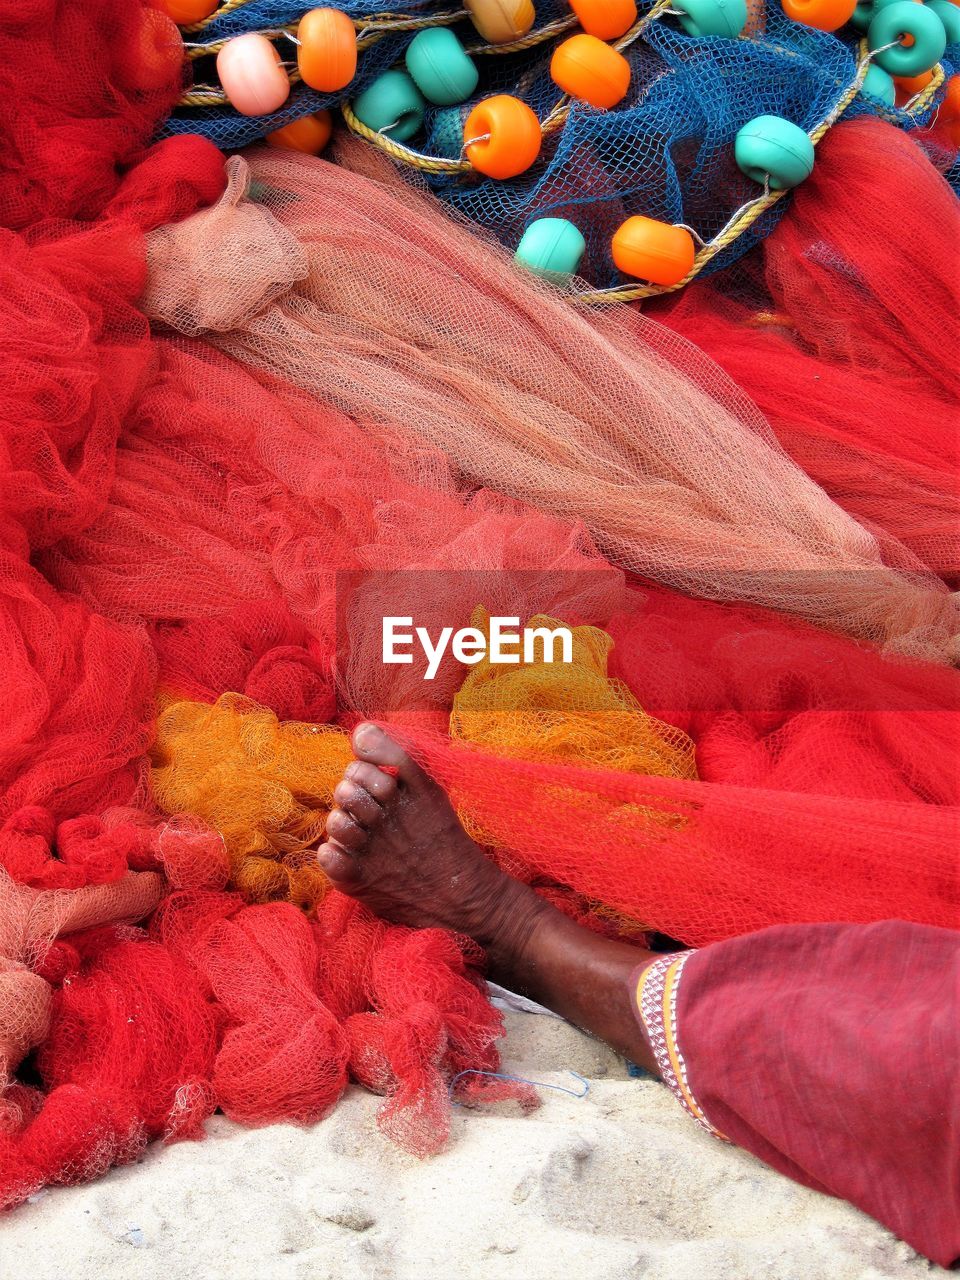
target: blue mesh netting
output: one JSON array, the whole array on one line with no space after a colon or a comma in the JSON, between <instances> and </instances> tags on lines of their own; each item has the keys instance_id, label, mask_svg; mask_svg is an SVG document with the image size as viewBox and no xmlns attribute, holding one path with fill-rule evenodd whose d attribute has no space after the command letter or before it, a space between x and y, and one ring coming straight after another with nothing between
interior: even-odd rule
<instances>
[{"instance_id":1,"label":"blue mesh netting","mask_svg":"<svg viewBox=\"0 0 960 1280\"><path fill-rule=\"evenodd\" d=\"M757 114L778 114L809 130L826 114L853 77L859 33L850 27L833 36L788 20L775 0L766 4L761 34L737 40L688 36L671 17L661 17L625 52L632 69L630 92L618 107L605 113L577 103L562 129L546 137L540 159L531 171L506 184L471 174L427 177L435 193L514 248L531 220L545 216L567 217L579 226L588 243L581 274L599 288L621 282L608 250L613 232L628 217L636 213L693 226L705 240L716 234L738 206L758 193L756 187L735 168L732 143L738 129ZM270 117L246 118L227 107L180 108L166 126L169 133L201 132L226 150L241 147L307 113L353 97L401 58L415 32L394 32L361 53L357 76L347 93L323 96L297 84L283 110ZM423 133L409 145L430 155L457 156L462 141L462 122L475 100L498 91L522 97L544 120L561 95L548 73L551 51L569 32L522 53L476 55L481 77L476 96L462 107L428 109ZM294 0L251 0L187 39L207 42L249 31L271 31L296 21L312 5ZM427 0L343 0L338 6L352 17L425 15L449 12L456 6ZM710 264L711 272L730 264L773 228L788 203L782 200ZM926 123L936 109L936 101L918 118L860 95L846 114L878 113L906 128ZM537 27L570 14L566 0L537 0ZM196 83L217 84L213 58L194 63ZM468 48L481 42L468 20L453 27ZM295 46L279 36L277 46L286 60L295 60Z\"/></svg>"}]
</instances>

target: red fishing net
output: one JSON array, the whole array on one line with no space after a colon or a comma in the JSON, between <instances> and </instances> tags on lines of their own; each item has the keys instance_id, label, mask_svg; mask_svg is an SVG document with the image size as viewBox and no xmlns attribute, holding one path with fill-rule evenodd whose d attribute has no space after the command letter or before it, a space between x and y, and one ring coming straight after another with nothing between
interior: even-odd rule
<instances>
[{"instance_id":1,"label":"red fishing net","mask_svg":"<svg viewBox=\"0 0 960 1280\"><path fill-rule=\"evenodd\" d=\"M735 274L689 288L657 308L657 315L711 354L763 411L787 451L837 502L875 532L895 563L894 538L918 561L955 583L960 572L960 452L957 427L958 369L950 355L958 346L960 212L954 194L909 136L866 116L830 131L819 148L814 173L793 195L790 215Z\"/></svg>"},{"instance_id":2,"label":"red fishing net","mask_svg":"<svg viewBox=\"0 0 960 1280\"><path fill-rule=\"evenodd\" d=\"M325 887L310 853L347 749L341 730L360 714L391 718L498 859L581 920L631 937L647 926L699 943L781 920L905 918L957 926L955 672L899 660L791 619L628 582L598 552L699 591L797 607L818 621L942 659L950 648L950 600L931 577L884 569L878 544L781 454L761 418L706 359L650 322L588 318L514 275L504 257L393 184L312 161L255 159L265 207L241 200L236 169L228 200L184 235L166 225L217 201L225 186L221 157L190 138L142 150L177 89L160 77L170 31L123 0L21 7L0 38L0 122L16 141L0 163L0 347L4 360L0 502L0 1072L0 1203L15 1203L45 1183L76 1181L136 1155L150 1138L195 1137L215 1106L248 1123L322 1117L352 1077L388 1095L379 1120L386 1133L422 1155L443 1143L451 1089L464 1098L500 1097L507 1086L465 1073L495 1070L500 1019L483 997L478 950L466 940L385 926ZM478 606L609 630L581 634L579 677L559 682L531 663L518 681L474 680L447 660L425 696L421 668L384 668L378 637L384 609L410 599L425 621L466 626ZM144 289L152 315L183 332L216 326L243 364L199 338L153 336L136 304Z\"/></svg>"}]
</instances>

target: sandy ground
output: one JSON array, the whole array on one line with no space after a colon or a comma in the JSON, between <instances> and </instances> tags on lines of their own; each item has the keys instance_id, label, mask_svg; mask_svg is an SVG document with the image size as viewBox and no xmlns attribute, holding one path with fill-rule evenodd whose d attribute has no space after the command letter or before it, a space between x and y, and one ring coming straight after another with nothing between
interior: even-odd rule
<instances>
[{"instance_id":1,"label":"sandy ground","mask_svg":"<svg viewBox=\"0 0 960 1280\"><path fill-rule=\"evenodd\" d=\"M797 1186L697 1128L659 1083L628 1078L622 1062L607 1049L559 1021L523 1013L509 1013L504 1070L578 1089L569 1069L591 1080L590 1092L582 1100L544 1089L542 1108L528 1117L456 1109L450 1146L440 1157L422 1163L391 1146L374 1127L377 1099L354 1088L326 1121L307 1131L284 1125L250 1132L216 1117L204 1142L152 1148L141 1164L115 1171L91 1186L50 1190L0 1221L0 1280L425 1280L780 1280L877 1280L881 1277L947 1276L852 1207Z\"/></svg>"}]
</instances>

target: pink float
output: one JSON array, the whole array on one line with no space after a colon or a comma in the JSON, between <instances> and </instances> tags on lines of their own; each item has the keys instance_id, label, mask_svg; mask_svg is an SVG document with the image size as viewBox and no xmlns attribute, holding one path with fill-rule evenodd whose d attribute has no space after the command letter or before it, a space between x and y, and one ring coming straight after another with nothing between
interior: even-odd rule
<instances>
[{"instance_id":1,"label":"pink float","mask_svg":"<svg viewBox=\"0 0 960 1280\"><path fill-rule=\"evenodd\" d=\"M263 35L249 33L230 40L217 55L217 70L222 87L232 106L241 114L248 116L259 116L271 114L279 109L288 98L290 90L289 78L276 49Z\"/></svg>"}]
</instances>

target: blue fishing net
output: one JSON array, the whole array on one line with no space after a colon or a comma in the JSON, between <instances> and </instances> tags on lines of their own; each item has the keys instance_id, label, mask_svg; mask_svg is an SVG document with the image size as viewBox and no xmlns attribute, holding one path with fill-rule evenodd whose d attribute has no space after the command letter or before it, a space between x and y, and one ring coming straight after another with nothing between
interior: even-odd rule
<instances>
[{"instance_id":1,"label":"blue fishing net","mask_svg":"<svg viewBox=\"0 0 960 1280\"><path fill-rule=\"evenodd\" d=\"M737 208L758 194L758 187L740 172L733 159L733 141L742 124L761 114L779 115L810 131L828 114L854 77L861 34L852 27L829 35L787 19L777 1L765 3L755 35L735 40L687 35L672 15L658 17L624 53L632 69L627 98L610 112L575 103L561 129L545 136L541 157L530 171L506 183L475 174L423 175L438 196L515 248L530 221L543 216L566 217L581 229L588 248L579 272L599 288L623 282L609 255L612 234L627 217L637 214L691 226L706 241L717 235ZM571 29L520 53L476 52L481 81L471 101L455 108L428 108L422 133L407 144L421 154L457 159L463 142L463 122L477 99L502 91L523 98L544 121L562 96L548 72L552 51ZM282 110L270 117L245 118L226 106L182 106L168 123L166 133L200 132L225 150L237 149L308 113L355 97L388 68L400 63L415 30L386 32L360 54L357 76L345 94L321 95L299 83ZM250 0L185 39L200 46L252 30L273 36L284 60L295 63L296 47L279 32L313 6L300 0ZM724 268L772 230L789 202L780 200L708 265L707 272ZM845 119L869 111L908 129L928 123L939 105L936 96L921 112L892 109L861 93L845 112ZM456 6L423 0L394 0L388 11L394 19L450 14ZM342 0L337 6L357 20L382 18L385 0ZM535 30L571 15L566 0L537 0ZM213 57L200 57L194 64L195 84L217 86ZM466 18L451 27L470 51L483 42ZM960 53L955 46L943 62L948 76Z\"/></svg>"}]
</instances>

